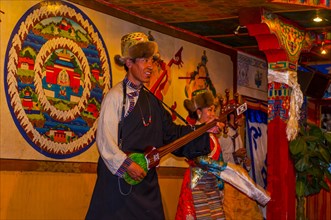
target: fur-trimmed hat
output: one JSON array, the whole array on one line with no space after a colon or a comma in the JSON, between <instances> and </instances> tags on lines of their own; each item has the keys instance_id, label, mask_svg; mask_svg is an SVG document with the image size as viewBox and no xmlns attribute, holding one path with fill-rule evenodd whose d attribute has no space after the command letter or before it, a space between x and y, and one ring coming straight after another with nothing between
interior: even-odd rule
<instances>
[{"instance_id":1,"label":"fur-trimmed hat","mask_svg":"<svg viewBox=\"0 0 331 220\"><path fill-rule=\"evenodd\" d=\"M116 64L122 66L125 64L125 60L129 58L129 59L142 58L146 58L158 56L158 46L156 42L150 40L148 36L146 34L139 32L135 32L127 34L121 38L121 52L122 56L118 55L115 56L115 60Z\"/></svg>"},{"instance_id":2,"label":"fur-trimmed hat","mask_svg":"<svg viewBox=\"0 0 331 220\"><path fill-rule=\"evenodd\" d=\"M193 97L192 98L191 100L189 99L184 100L184 106L189 113L193 113L197 111L197 109L200 109L211 106L214 104L214 97L211 92L207 91L206 92L200 93Z\"/></svg>"}]
</instances>

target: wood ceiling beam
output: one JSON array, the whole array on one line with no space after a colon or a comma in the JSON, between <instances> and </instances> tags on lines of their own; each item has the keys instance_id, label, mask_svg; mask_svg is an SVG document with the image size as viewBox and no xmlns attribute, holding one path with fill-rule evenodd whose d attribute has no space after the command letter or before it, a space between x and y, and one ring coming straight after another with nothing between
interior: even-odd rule
<instances>
[{"instance_id":1,"label":"wood ceiling beam","mask_svg":"<svg viewBox=\"0 0 331 220\"><path fill-rule=\"evenodd\" d=\"M233 48L240 49L254 49L258 48L258 45L248 45L246 46L236 46Z\"/></svg>"},{"instance_id":2,"label":"wood ceiling beam","mask_svg":"<svg viewBox=\"0 0 331 220\"><path fill-rule=\"evenodd\" d=\"M236 50L229 46L221 43L212 39L188 31L183 29L177 28L168 24L151 19L140 15L128 10L114 6L113 4L106 5L95 0L68 0L71 2L109 15L126 21L164 34L183 40L220 52L228 55L232 57L236 57Z\"/></svg>"},{"instance_id":3,"label":"wood ceiling beam","mask_svg":"<svg viewBox=\"0 0 331 220\"><path fill-rule=\"evenodd\" d=\"M240 36L248 36L248 33L240 33L236 34L232 33L234 34L230 34L214 35L207 35L204 37L213 38L226 38Z\"/></svg>"},{"instance_id":4,"label":"wood ceiling beam","mask_svg":"<svg viewBox=\"0 0 331 220\"><path fill-rule=\"evenodd\" d=\"M321 30L322 31L331 30L331 26L325 26L323 27L315 27L305 28L305 30L312 31Z\"/></svg>"}]
</instances>

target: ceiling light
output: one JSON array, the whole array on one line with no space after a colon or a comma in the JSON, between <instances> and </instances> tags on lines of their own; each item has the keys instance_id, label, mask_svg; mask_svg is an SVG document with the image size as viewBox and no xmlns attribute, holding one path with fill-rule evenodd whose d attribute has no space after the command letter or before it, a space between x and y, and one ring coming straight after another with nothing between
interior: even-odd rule
<instances>
[{"instance_id":1,"label":"ceiling light","mask_svg":"<svg viewBox=\"0 0 331 220\"><path fill-rule=\"evenodd\" d=\"M238 35L239 34L239 30L243 28L246 28L246 26L242 26L238 25L236 29L233 31L235 35Z\"/></svg>"},{"instance_id":2,"label":"ceiling light","mask_svg":"<svg viewBox=\"0 0 331 220\"><path fill-rule=\"evenodd\" d=\"M313 20L315 22L320 22L324 19L321 18L317 15Z\"/></svg>"},{"instance_id":3,"label":"ceiling light","mask_svg":"<svg viewBox=\"0 0 331 220\"><path fill-rule=\"evenodd\" d=\"M239 24L235 30L234 29L234 34L237 35L239 34L239 31L241 27Z\"/></svg>"}]
</instances>

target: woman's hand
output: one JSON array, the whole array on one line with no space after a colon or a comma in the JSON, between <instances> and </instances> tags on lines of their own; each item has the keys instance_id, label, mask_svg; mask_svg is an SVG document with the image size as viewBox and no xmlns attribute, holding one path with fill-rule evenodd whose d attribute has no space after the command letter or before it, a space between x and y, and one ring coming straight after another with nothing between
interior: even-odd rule
<instances>
[{"instance_id":1,"label":"woman's hand","mask_svg":"<svg viewBox=\"0 0 331 220\"><path fill-rule=\"evenodd\" d=\"M247 152L245 148L241 147L243 148L240 148L236 151L235 151L234 155L235 153L235 156L240 158L243 159L247 156Z\"/></svg>"},{"instance_id":2,"label":"woman's hand","mask_svg":"<svg viewBox=\"0 0 331 220\"><path fill-rule=\"evenodd\" d=\"M251 160L247 157L245 157L243 161L244 164L249 171L251 164Z\"/></svg>"},{"instance_id":3,"label":"woman's hand","mask_svg":"<svg viewBox=\"0 0 331 220\"><path fill-rule=\"evenodd\" d=\"M206 131L209 133L219 134L223 129L225 125L225 124L221 122L217 122L216 125L208 130ZM208 121L206 122L209 123L215 120L217 118L214 118Z\"/></svg>"}]
</instances>

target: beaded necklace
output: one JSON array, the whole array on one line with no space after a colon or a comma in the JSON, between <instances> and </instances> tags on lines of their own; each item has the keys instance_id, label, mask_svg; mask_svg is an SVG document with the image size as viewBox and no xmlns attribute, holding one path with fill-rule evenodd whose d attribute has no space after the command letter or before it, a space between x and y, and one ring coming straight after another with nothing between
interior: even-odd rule
<instances>
[{"instance_id":1,"label":"beaded necklace","mask_svg":"<svg viewBox=\"0 0 331 220\"><path fill-rule=\"evenodd\" d=\"M140 110L142 121L144 126L146 127L150 125L152 123L151 110L150 102L148 96L145 94L147 98L149 110L149 113L148 122L146 122L145 118L144 118L142 110L140 105L138 102L138 106Z\"/></svg>"},{"instance_id":2,"label":"beaded necklace","mask_svg":"<svg viewBox=\"0 0 331 220\"><path fill-rule=\"evenodd\" d=\"M125 78L124 81L125 84L130 87L134 89L136 91L127 94L129 98L130 102L129 108L127 114L126 112L126 116L133 110L135 102L134 101L134 97L138 96L140 93L141 86L138 86L133 83L127 78ZM144 117L140 104L138 102L138 105L140 112L142 120L143 125L146 127L150 125L152 123L151 110L150 102L148 96L145 94L147 98L149 110L149 114L148 121L147 123Z\"/></svg>"}]
</instances>

